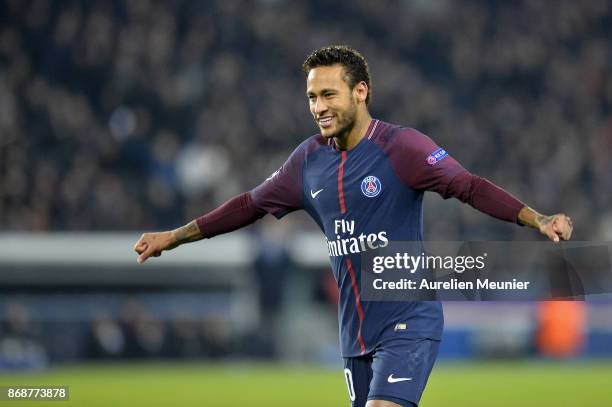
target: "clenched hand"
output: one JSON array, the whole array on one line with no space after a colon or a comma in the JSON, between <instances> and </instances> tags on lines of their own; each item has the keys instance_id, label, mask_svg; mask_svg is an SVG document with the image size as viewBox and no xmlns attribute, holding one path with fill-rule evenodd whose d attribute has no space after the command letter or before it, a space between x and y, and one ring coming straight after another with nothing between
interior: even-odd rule
<instances>
[{"instance_id":1,"label":"clenched hand","mask_svg":"<svg viewBox=\"0 0 612 407\"><path fill-rule=\"evenodd\" d=\"M564 214L557 214L550 216L544 216L538 221L539 231L557 244L560 240L570 240L573 229L573 226L571 218Z\"/></svg>"},{"instance_id":2,"label":"clenched hand","mask_svg":"<svg viewBox=\"0 0 612 407\"><path fill-rule=\"evenodd\" d=\"M142 263L152 256L155 257L159 257L164 250L170 250L177 246L176 240L172 231L167 231L163 232L144 233L134 246L134 250L139 256L137 260L139 264Z\"/></svg>"}]
</instances>

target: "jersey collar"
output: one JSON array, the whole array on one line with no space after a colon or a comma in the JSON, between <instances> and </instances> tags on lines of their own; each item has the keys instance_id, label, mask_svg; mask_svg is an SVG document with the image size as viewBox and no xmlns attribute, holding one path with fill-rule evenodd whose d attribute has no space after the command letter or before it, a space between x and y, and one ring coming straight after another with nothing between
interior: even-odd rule
<instances>
[{"instance_id":1,"label":"jersey collar","mask_svg":"<svg viewBox=\"0 0 612 407\"><path fill-rule=\"evenodd\" d=\"M374 136L379 123L379 119L372 119L370 123L366 132L366 134L353 149L354 150L355 149L367 139L367 140L371 140L373 136ZM334 138L330 138L327 142L327 144L335 150L338 151L342 151L337 146ZM349 150L349 152L351 151L353 150Z\"/></svg>"}]
</instances>

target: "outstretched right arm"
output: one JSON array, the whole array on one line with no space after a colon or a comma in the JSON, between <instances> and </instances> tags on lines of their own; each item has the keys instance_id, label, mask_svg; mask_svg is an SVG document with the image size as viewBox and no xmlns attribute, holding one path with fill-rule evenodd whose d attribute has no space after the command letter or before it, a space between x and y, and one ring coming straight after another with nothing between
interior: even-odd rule
<instances>
[{"instance_id":1,"label":"outstretched right arm","mask_svg":"<svg viewBox=\"0 0 612 407\"><path fill-rule=\"evenodd\" d=\"M304 152L304 143L293 152L281 168L257 187L250 191L239 195L231 199L212 211L175 230L162 232L144 233L134 246L134 250L139 256L137 262L142 263L150 257L159 257L163 251L171 250L182 244L192 242L230 232L248 225L263 217L266 213L270 213L279 218L290 212L301 208L303 199L302 195L301 174Z\"/></svg>"},{"instance_id":2,"label":"outstretched right arm","mask_svg":"<svg viewBox=\"0 0 612 407\"><path fill-rule=\"evenodd\" d=\"M246 192L231 199L214 210L198 218L183 226L171 231L144 233L133 247L139 255L137 262L141 263L151 256L156 257L160 256L163 251L171 250L182 244L196 241L232 231L248 225L265 215L266 211L257 207L253 201L250 192Z\"/></svg>"}]
</instances>

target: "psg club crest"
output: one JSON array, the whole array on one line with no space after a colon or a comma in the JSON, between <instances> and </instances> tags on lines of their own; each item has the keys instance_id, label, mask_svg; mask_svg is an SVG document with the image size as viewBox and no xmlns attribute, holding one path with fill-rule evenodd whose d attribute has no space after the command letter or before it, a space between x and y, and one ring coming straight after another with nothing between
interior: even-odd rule
<instances>
[{"instance_id":1,"label":"psg club crest","mask_svg":"<svg viewBox=\"0 0 612 407\"><path fill-rule=\"evenodd\" d=\"M367 197L372 198L378 196L382 190L382 186L380 181L377 177L373 176L368 176L363 179L361 186L361 190L363 194Z\"/></svg>"}]
</instances>

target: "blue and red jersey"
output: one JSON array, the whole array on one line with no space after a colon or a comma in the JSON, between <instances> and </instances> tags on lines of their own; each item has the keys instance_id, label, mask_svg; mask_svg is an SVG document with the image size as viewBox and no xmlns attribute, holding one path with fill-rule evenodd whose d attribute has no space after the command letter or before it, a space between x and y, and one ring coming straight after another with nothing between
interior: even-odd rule
<instances>
[{"instance_id":1,"label":"blue and red jersey","mask_svg":"<svg viewBox=\"0 0 612 407\"><path fill-rule=\"evenodd\" d=\"M395 302L361 301L360 296L361 253L369 248L374 249L391 241L423 241L422 204L424 191L435 191L445 198L455 197L495 217L516 223L518 213L523 206L521 202L486 180L471 174L429 138L415 130L394 125L373 119L364 137L353 149L346 151L338 150L331 139L327 140L320 135L312 136L298 146L281 168L249 193L259 218L264 211L280 218L293 211L302 209L309 213L325 234L333 273L340 293L339 314L341 349L344 357L358 356L371 352L388 338L398 333L393 330L397 323L406 323L407 329L401 333L407 337L440 339L443 327L442 305L436 301Z\"/></svg>"}]
</instances>

